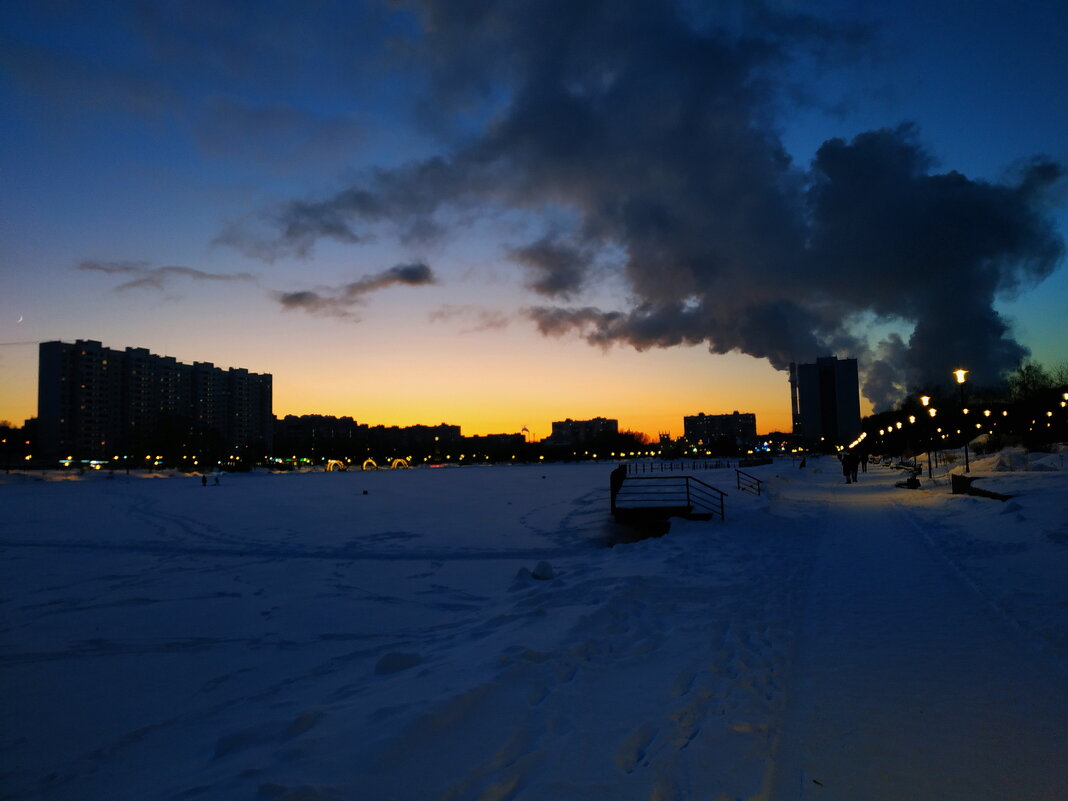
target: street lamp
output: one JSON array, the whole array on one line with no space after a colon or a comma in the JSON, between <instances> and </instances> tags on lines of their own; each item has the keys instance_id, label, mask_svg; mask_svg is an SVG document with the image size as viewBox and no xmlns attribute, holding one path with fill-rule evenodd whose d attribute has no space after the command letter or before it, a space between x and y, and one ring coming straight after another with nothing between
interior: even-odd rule
<instances>
[{"instance_id":1,"label":"street lamp","mask_svg":"<svg viewBox=\"0 0 1068 801\"><path fill-rule=\"evenodd\" d=\"M933 479L931 451L931 445L930 426L926 424L926 443L927 459L928 475L929 479ZM919 398L923 407L927 409L929 415L932 419L935 414L935 409L929 406L932 397L924 395Z\"/></svg>"},{"instance_id":2,"label":"street lamp","mask_svg":"<svg viewBox=\"0 0 1068 801\"><path fill-rule=\"evenodd\" d=\"M963 411L964 403L964 385L966 380L967 370L958 368L953 373L959 385L960 389L961 406ZM970 472L968 449L968 435L965 434L964 448L965 462L965 473Z\"/></svg>"}]
</instances>

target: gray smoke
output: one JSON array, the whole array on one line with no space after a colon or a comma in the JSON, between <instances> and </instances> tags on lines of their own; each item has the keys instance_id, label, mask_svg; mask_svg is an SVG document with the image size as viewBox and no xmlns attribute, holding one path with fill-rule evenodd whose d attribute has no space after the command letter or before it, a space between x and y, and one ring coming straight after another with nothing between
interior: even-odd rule
<instances>
[{"instance_id":1,"label":"gray smoke","mask_svg":"<svg viewBox=\"0 0 1068 801\"><path fill-rule=\"evenodd\" d=\"M372 175L329 198L291 202L273 212L274 239L246 244L251 253L307 252L320 237L359 243L372 226L395 223L402 238L439 235L443 216L453 209L522 210L554 219L531 239L508 247L532 289L551 301L526 311L541 332L552 335L581 335L594 344L626 343L640 349L702 342L716 354L736 350L769 360L778 369L828 352L860 357L867 397L881 407L918 382L942 382L959 363L991 382L1027 355L992 303L1040 281L1060 264L1065 249L1048 216L1053 188L1063 180L1063 166L1037 157L999 184L939 170L911 124L825 142L807 169L792 164L774 124L784 97L797 92L783 77L806 59L849 59L867 32L753 2L708 5L641 0L633 2L520 0L508 4L471 1L406 3L419 22L409 53L414 68L425 70L429 96L427 121L451 145L443 155ZM621 310L569 305L598 277L593 267L613 269L629 289L630 304ZM872 341L861 320L889 322L913 332L909 338ZM291 297L286 304L322 309L323 297Z\"/></svg>"},{"instance_id":2,"label":"gray smoke","mask_svg":"<svg viewBox=\"0 0 1068 801\"><path fill-rule=\"evenodd\" d=\"M419 286L437 283L432 269L423 263L402 264L337 287L318 287L314 289L284 292L280 291L273 292L272 297L287 310L300 310L311 314L351 319L355 318L354 309L363 303L367 295L394 285Z\"/></svg>"}]
</instances>

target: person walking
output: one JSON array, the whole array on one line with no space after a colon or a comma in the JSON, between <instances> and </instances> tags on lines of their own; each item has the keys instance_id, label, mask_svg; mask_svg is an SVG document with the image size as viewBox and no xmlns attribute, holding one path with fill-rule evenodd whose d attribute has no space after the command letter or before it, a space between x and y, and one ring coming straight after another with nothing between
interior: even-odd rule
<instances>
[{"instance_id":1,"label":"person walking","mask_svg":"<svg viewBox=\"0 0 1068 801\"><path fill-rule=\"evenodd\" d=\"M857 482L857 473L859 465L859 458L857 454L847 451L842 454L841 461L843 474L848 484Z\"/></svg>"}]
</instances>

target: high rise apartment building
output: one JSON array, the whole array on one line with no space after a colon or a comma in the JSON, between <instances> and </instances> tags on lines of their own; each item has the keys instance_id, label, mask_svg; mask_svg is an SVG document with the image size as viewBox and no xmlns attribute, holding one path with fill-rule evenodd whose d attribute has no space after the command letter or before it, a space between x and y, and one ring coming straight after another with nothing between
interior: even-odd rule
<instances>
[{"instance_id":1,"label":"high rise apartment building","mask_svg":"<svg viewBox=\"0 0 1068 801\"><path fill-rule=\"evenodd\" d=\"M861 432L861 424L858 367L856 359L839 359L835 356L819 357L815 364L790 364L791 397L793 420L793 433L811 440L823 440L832 445L845 445Z\"/></svg>"},{"instance_id":2,"label":"high rise apartment building","mask_svg":"<svg viewBox=\"0 0 1068 801\"><path fill-rule=\"evenodd\" d=\"M72 344L56 341L41 343L39 349L38 408L38 448L43 457L108 458L133 456L156 449L167 436L210 434L224 451L260 458L271 453L273 435L272 376L235 368L225 370L205 361L187 365L168 357L158 356L143 348L111 349L94 340L79 340Z\"/></svg>"}]
</instances>

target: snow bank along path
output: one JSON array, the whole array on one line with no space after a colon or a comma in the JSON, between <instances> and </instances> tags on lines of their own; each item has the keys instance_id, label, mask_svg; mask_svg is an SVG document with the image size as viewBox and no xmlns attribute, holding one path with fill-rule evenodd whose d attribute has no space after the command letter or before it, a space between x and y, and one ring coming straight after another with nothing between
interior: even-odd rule
<instances>
[{"instance_id":1,"label":"snow bank along path","mask_svg":"<svg viewBox=\"0 0 1068 801\"><path fill-rule=\"evenodd\" d=\"M397 799L523 799L1064 798L1064 661L1068 651L1068 496L1064 473L1006 475L990 488L1016 494L1011 504L894 489L891 471L868 472L860 485L845 487L834 463L812 460L803 472L789 462L753 469L770 487L761 498L731 492L726 523L677 521L667 537L609 549L608 471L603 465L417 470L395 473L225 476L219 488L194 480L89 477L60 483L0 478L0 799ZM731 491L733 471L707 471L701 478ZM540 581L531 573L544 560L552 576Z\"/></svg>"}]
</instances>

